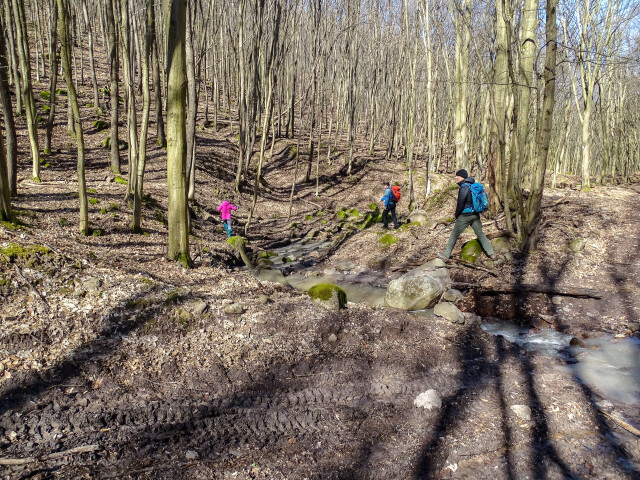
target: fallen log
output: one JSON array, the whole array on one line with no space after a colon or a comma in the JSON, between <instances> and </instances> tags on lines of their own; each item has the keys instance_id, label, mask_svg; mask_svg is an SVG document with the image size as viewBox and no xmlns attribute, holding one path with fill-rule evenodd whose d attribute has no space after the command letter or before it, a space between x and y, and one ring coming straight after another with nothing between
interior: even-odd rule
<instances>
[{"instance_id":1,"label":"fallen log","mask_svg":"<svg viewBox=\"0 0 640 480\"><path fill-rule=\"evenodd\" d=\"M477 289L481 295L491 295L517 293L541 293L560 296L567 296L579 298L589 298L600 299L602 298L599 292L591 289L574 287L553 287L546 285L524 284L495 284L490 286L480 286Z\"/></svg>"}]
</instances>

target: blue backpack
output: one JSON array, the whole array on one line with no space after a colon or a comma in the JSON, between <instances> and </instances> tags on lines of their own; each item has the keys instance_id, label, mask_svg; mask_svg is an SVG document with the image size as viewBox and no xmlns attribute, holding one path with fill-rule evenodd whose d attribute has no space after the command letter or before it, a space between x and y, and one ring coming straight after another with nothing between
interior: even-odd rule
<instances>
[{"instance_id":1,"label":"blue backpack","mask_svg":"<svg viewBox=\"0 0 640 480\"><path fill-rule=\"evenodd\" d=\"M482 184L478 182L476 182L469 185L471 192L473 206L473 210L476 214L487 210L488 206L488 201L487 196Z\"/></svg>"}]
</instances>

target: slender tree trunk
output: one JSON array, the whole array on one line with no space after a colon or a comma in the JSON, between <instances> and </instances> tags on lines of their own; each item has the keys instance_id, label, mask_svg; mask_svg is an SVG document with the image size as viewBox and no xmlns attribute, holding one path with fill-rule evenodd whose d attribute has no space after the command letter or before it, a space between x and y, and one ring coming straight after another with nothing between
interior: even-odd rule
<instances>
[{"instance_id":1,"label":"slender tree trunk","mask_svg":"<svg viewBox=\"0 0 640 480\"><path fill-rule=\"evenodd\" d=\"M7 160L5 154L2 130L0 128L0 220L5 221L13 221L13 215L11 205L11 194L8 176L7 174L8 170Z\"/></svg>"},{"instance_id":2,"label":"slender tree trunk","mask_svg":"<svg viewBox=\"0 0 640 480\"><path fill-rule=\"evenodd\" d=\"M127 87L127 125L129 144L129 166L128 173L129 179L126 199L133 190L134 177L137 171L138 151L138 139L137 122L136 103L134 79L132 74L131 53L130 47L131 41L131 33L129 19L129 2L132 0L121 0L120 6L121 22L122 44L122 59L124 83Z\"/></svg>"},{"instance_id":3,"label":"slender tree trunk","mask_svg":"<svg viewBox=\"0 0 640 480\"><path fill-rule=\"evenodd\" d=\"M186 126L185 122L186 114L186 54L185 47L186 25L186 0L165 0L165 17L167 24L167 73L168 77L167 106L167 173L168 195L168 226L169 232L168 257L173 260L181 262L185 267L190 267L192 263L189 251L189 232L186 169Z\"/></svg>"},{"instance_id":4,"label":"slender tree trunk","mask_svg":"<svg viewBox=\"0 0 640 480\"><path fill-rule=\"evenodd\" d=\"M196 87L195 62L195 52L193 34L194 27L190 7L187 11L186 42L186 51L187 99L188 103L186 133L187 137L187 169L188 191L188 199L192 201L195 199L195 168L196 146L196 121L198 102Z\"/></svg>"},{"instance_id":5,"label":"slender tree trunk","mask_svg":"<svg viewBox=\"0 0 640 480\"><path fill-rule=\"evenodd\" d=\"M541 212L541 206L545 175L552 129L553 115L555 100L555 88L557 45L557 34L556 11L559 0L547 0L546 15L546 53L544 75L544 91L543 104L540 119L540 127L536 135L537 155L530 196L527 201L527 215L523 225L524 235L522 235L522 249L526 251L534 250L537 240L537 234L540 222Z\"/></svg>"},{"instance_id":6,"label":"slender tree trunk","mask_svg":"<svg viewBox=\"0 0 640 480\"><path fill-rule=\"evenodd\" d=\"M137 168L135 173L134 188L134 203L132 229L135 232L141 232L142 203L143 191L143 183L146 161L146 154L150 107L149 64L151 53L152 36L153 8L153 0L146 0L146 22L143 49L141 60L141 67L143 106L139 142Z\"/></svg>"},{"instance_id":7,"label":"slender tree trunk","mask_svg":"<svg viewBox=\"0 0 640 480\"><path fill-rule=\"evenodd\" d=\"M58 33L57 35L58 11L55 3L51 11L50 27L49 60L50 67L49 80L49 107L48 118L46 128L44 154L51 155L51 149L52 134L55 118L58 69Z\"/></svg>"},{"instance_id":8,"label":"slender tree trunk","mask_svg":"<svg viewBox=\"0 0 640 480\"><path fill-rule=\"evenodd\" d=\"M15 39L17 36L16 32L17 26L16 22L12 16L13 9L11 4L12 0L4 0L5 8L5 25L8 32L9 48L10 58L8 55L7 59L11 61L11 77L15 86L16 96L16 109L15 111L18 116L22 115L22 106L21 83L19 71L19 61L16 54L16 50Z\"/></svg>"},{"instance_id":9,"label":"slender tree trunk","mask_svg":"<svg viewBox=\"0 0 640 480\"><path fill-rule=\"evenodd\" d=\"M77 170L78 190L80 207L79 216L79 229L82 234L89 235L88 204L86 191L85 172L84 164L85 158L83 132L80 114L75 87L71 74L71 54L70 50L71 44L69 36L67 11L66 0L57 0L62 59L65 79L67 86L69 102L70 102L74 118L75 136L77 144Z\"/></svg>"},{"instance_id":10,"label":"slender tree trunk","mask_svg":"<svg viewBox=\"0 0 640 480\"><path fill-rule=\"evenodd\" d=\"M155 23L155 11L152 7L151 12L153 19L151 23L152 29L152 51L153 55L152 64L154 92L156 123L156 144L166 149L166 143L167 143L164 125L162 95L162 86L160 72L160 63L158 51L158 42Z\"/></svg>"},{"instance_id":11,"label":"slender tree trunk","mask_svg":"<svg viewBox=\"0 0 640 480\"><path fill-rule=\"evenodd\" d=\"M90 68L91 72L94 109L100 113L101 110L98 93L98 85L96 77L96 73L94 57L94 39L92 26L89 17L86 0L82 0L82 7L84 20L88 30L89 40L89 54Z\"/></svg>"},{"instance_id":12,"label":"slender tree trunk","mask_svg":"<svg viewBox=\"0 0 640 480\"><path fill-rule=\"evenodd\" d=\"M6 156L4 157L7 169L8 187L11 196L17 196L17 136L13 108L11 102L9 86L7 76L8 67L6 47L4 35L0 34L0 103L2 107L5 131L7 136Z\"/></svg>"},{"instance_id":13,"label":"slender tree trunk","mask_svg":"<svg viewBox=\"0 0 640 480\"><path fill-rule=\"evenodd\" d=\"M32 89L30 60L29 49L24 6L23 0L13 0L13 9L17 32L17 42L20 60L20 66L22 81L22 93L25 105L27 125L32 156L32 176L36 181L40 181L40 158L37 127L36 122L36 107Z\"/></svg>"},{"instance_id":14,"label":"slender tree trunk","mask_svg":"<svg viewBox=\"0 0 640 480\"><path fill-rule=\"evenodd\" d=\"M110 144L111 169L113 173L118 174L121 172L121 164L119 150L119 135L118 131L119 113L119 72L118 49L118 41L115 24L116 0L106 0L106 13L108 30L109 42L110 82L110 104L111 108L110 125Z\"/></svg>"}]
</instances>

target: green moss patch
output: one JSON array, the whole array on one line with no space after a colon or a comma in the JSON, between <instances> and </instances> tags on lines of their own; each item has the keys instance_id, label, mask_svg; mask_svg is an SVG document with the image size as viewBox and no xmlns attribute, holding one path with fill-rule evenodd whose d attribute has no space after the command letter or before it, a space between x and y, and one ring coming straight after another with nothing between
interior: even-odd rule
<instances>
[{"instance_id":1,"label":"green moss patch","mask_svg":"<svg viewBox=\"0 0 640 480\"><path fill-rule=\"evenodd\" d=\"M26 261L27 266L31 267L39 263L42 258L51 255L51 251L46 247L36 244L23 246L16 243L10 243L7 247L0 249L0 260L6 262L14 262L18 260Z\"/></svg>"},{"instance_id":2,"label":"green moss patch","mask_svg":"<svg viewBox=\"0 0 640 480\"><path fill-rule=\"evenodd\" d=\"M462 248L460 255L461 260L471 263L473 263L482 255L483 251L480 243L476 238L465 243Z\"/></svg>"},{"instance_id":3,"label":"green moss patch","mask_svg":"<svg viewBox=\"0 0 640 480\"><path fill-rule=\"evenodd\" d=\"M126 179L120 176L116 176L114 180L116 184L117 183L120 184L127 185L128 183Z\"/></svg>"},{"instance_id":4,"label":"green moss patch","mask_svg":"<svg viewBox=\"0 0 640 480\"><path fill-rule=\"evenodd\" d=\"M326 283L320 283L310 288L307 292L312 301L329 301L336 295L340 305L345 306L347 302L347 296L345 291L340 287L334 284Z\"/></svg>"},{"instance_id":5,"label":"green moss patch","mask_svg":"<svg viewBox=\"0 0 640 480\"><path fill-rule=\"evenodd\" d=\"M96 120L93 124L94 128L99 132L106 130L108 127L109 129L109 125L106 121L100 120Z\"/></svg>"},{"instance_id":6,"label":"green moss patch","mask_svg":"<svg viewBox=\"0 0 640 480\"><path fill-rule=\"evenodd\" d=\"M391 233L387 233L385 234L379 238L378 242L380 247L383 248L387 248L392 245L398 242L399 241L398 237L394 235Z\"/></svg>"}]
</instances>

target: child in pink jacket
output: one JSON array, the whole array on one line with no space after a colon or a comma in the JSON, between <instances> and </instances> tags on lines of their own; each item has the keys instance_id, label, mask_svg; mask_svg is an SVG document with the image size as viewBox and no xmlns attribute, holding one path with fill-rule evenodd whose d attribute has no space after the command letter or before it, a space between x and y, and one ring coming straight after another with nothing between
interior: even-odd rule
<instances>
[{"instance_id":1,"label":"child in pink jacket","mask_svg":"<svg viewBox=\"0 0 640 480\"><path fill-rule=\"evenodd\" d=\"M227 233L228 237L232 237L231 216L231 210L237 210L238 207L225 200L217 209L219 213L220 211L222 222L223 220L224 227Z\"/></svg>"}]
</instances>

